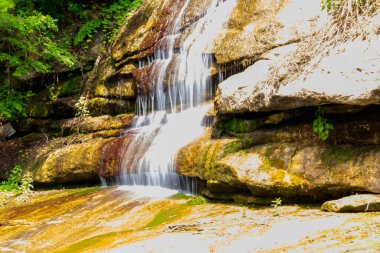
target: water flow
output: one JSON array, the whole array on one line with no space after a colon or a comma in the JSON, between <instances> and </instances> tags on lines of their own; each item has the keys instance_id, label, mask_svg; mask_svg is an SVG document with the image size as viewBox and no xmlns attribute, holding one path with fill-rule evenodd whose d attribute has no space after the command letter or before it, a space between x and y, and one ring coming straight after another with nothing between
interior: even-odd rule
<instances>
[{"instance_id":1,"label":"water flow","mask_svg":"<svg viewBox=\"0 0 380 253\"><path fill-rule=\"evenodd\" d=\"M236 3L236 0L225 1L213 0L205 15L188 29L192 30L183 42L179 52L175 53L174 47L179 34L184 13L191 0L186 0L169 29L166 36L161 40L159 49L155 52L154 57L148 60L150 75L154 77L153 88L149 94L139 95L137 99L137 112L139 116L135 125L128 133L132 138L124 153L118 180L120 184L159 186L193 192L196 187L193 181L176 173L175 164L175 158L180 148L201 136L206 126L205 115L211 107L211 103L205 103L211 94L210 67L212 63L212 57L203 53L221 31L225 22ZM141 62L140 67L145 68L145 64ZM171 70L171 78L166 77Z\"/></svg>"}]
</instances>

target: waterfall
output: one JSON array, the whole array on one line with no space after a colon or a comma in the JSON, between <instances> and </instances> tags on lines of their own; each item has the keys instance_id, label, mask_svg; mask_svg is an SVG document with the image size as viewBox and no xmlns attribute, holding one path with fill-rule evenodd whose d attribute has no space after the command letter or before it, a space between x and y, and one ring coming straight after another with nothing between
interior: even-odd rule
<instances>
[{"instance_id":1,"label":"waterfall","mask_svg":"<svg viewBox=\"0 0 380 253\"><path fill-rule=\"evenodd\" d=\"M203 53L221 31L232 10L236 4L236 0L223 1L219 0L212 0L210 6L202 17L188 28L191 32L184 40L179 50L175 50L175 44L181 34L182 22L186 10L191 0L186 0L168 29L165 36L157 43L158 47L154 55L139 63L139 69L147 68L152 79L147 92L141 91L137 98L137 113L138 117L133 128L126 132L131 139L123 154L117 183L124 185L139 185L158 186L192 192L195 188L194 181L177 173L175 167L175 158L179 149L202 135L207 124L205 118L206 113L212 107L211 102L206 103L211 99L212 87L210 77L210 68L213 64L213 58L209 55Z\"/></svg>"}]
</instances>

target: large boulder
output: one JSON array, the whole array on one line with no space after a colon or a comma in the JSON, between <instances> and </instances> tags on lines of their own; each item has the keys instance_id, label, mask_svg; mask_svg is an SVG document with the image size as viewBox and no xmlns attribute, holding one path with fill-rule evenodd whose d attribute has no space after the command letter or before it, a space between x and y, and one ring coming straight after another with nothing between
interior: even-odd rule
<instances>
[{"instance_id":1,"label":"large boulder","mask_svg":"<svg viewBox=\"0 0 380 253\"><path fill-rule=\"evenodd\" d=\"M212 180L230 185L232 187L248 188L254 196L271 196L302 197L320 199L325 199L335 196L341 196L356 192L369 192L380 193L380 149L379 145L371 146L355 147L348 145L333 146L325 145L302 145L302 143L290 143L284 142L270 143L254 146L254 139L250 142L235 138L210 140L209 135L183 148L177 156L177 170L182 174L207 180Z\"/></svg>"},{"instance_id":2,"label":"large boulder","mask_svg":"<svg viewBox=\"0 0 380 253\"><path fill-rule=\"evenodd\" d=\"M274 0L270 1L262 0L238 0L234 9L227 23L227 28L223 31L215 42L212 51L215 55L218 64L232 63L235 65L240 61L251 63L262 57L262 54L280 46L295 42L310 34L313 28L323 25L326 21L326 14L320 11L320 1L314 0L305 2L297 0L283 1Z\"/></svg>"},{"instance_id":3,"label":"large boulder","mask_svg":"<svg viewBox=\"0 0 380 253\"><path fill-rule=\"evenodd\" d=\"M0 178L6 178L9 174L9 170L19 163L23 168L32 172L34 181L38 185L71 184L77 184L99 182L99 174L103 164L104 148L111 143L121 135L122 131L129 127L133 124L134 114L123 114L113 117L106 115L95 117L89 116L58 121L39 119L30 119L18 122L20 132L27 135L13 139L4 141L0 147ZM108 155L116 157L115 153ZM35 133L26 134L33 130Z\"/></svg>"},{"instance_id":4,"label":"large boulder","mask_svg":"<svg viewBox=\"0 0 380 253\"><path fill-rule=\"evenodd\" d=\"M334 212L363 212L380 211L380 195L368 194L357 194L359 195L354 195L335 200L328 201L323 204L321 208L323 211Z\"/></svg>"},{"instance_id":5,"label":"large boulder","mask_svg":"<svg viewBox=\"0 0 380 253\"><path fill-rule=\"evenodd\" d=\"M327 51L322 50L314 55L305 54L301 51L306 49L305 42L298 45L290 45L278 48L268 53L264 59L257 62L241 73L233 76L223 82L219 86L216 101L217 110L221 114L255 112L282 110L327 104L342 104L363 106L380 103L380 72L378 67L380 63L380 55L378 51L380 39L377 33L379 25L374 17L372 22L368 26L368 33L365 38L359 37L352 37L348 41L339 43ZM307 61L306 66L300 65L292 70L288 65L297 66L298 61ZM302 60L301 56L307 59ZM318 41L318 37L313 39Z\"/></svg>"},{"instance_id":6,"label":"large boulder","mask_svg":"<svg viewBox=\"0 0 380 253\"><path fill-rule=\"evenodd\" d=\"M77 183L81 183L99 181L98 171L100 167L100 160L102 153L102 146L109 141L108 139L96 138L85 142L69 145L65 147L54 149L47 153L37 157L34 165L31 169L33 173L34 182L40 184L56 184Z\"/></svg>"}]
</instances>

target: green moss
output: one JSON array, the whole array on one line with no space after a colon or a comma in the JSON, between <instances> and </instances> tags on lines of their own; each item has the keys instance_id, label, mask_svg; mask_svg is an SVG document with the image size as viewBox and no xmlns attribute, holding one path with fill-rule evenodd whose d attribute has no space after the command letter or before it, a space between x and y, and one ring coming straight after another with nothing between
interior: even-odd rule
<instances>
[{"instance_id":1,"label":"green moss","mask_svg":"<svg viewBox=\"0 0 380 253\"><path fill-rule=\"evenodd\" d=\"M146 225L146 228L149 228L161 225L165 223L167 223L177 219L181 217L185 214L186 209L190 206L194 206L199 205L206 203L207 203L206 199L200 196L188 196L180 193L172 197L177 198L181 198L189 200L186 203L174 206L160 211L154 218L151 222Z\"/></svg>"},{"instance_id":2,"label":"green moss","mask_svg":"<svg viewBox=\"0 0 380 253\"><path fill-rule=\"evenodd\" d=\"M162 210L157 214L151 222L146 225L147 228L158 226L164 223L172 221L181 217L183 214L186 207L182 204L183 205L178 205L173 207L167 208L169 209Z\"/></svg>"},{"instance_id":3,"label":"green moss","mask_svg":"<svg viewBox=\"0 0 380 253\"><path fill-rule=\"evenodd\" d=\"M99 186L96 187L93 187L81 190L75 193L79 195L84 195L96 192L101 190L103 188Z\"/></svg>"},{"instance_id":4,"label":"green moss","mask_svg":"<svg viewBox=\"0 0 380 253\"><path fill-rule=\"evenodd\" d=\"M104 96L108 96L109 93L108 90L105 85L101 84L97 84L99 85L96 85L95 90L95 96L99 96L103 97Z\"/></svg>"},{"instance_id":5,"label":"green moss","mask_svg":"<svg viewBox=\"0 0 380 253\"><path fill-rule=\"evenodd\" d=\"M191 197L187 202L185 205L187 206L191 206L200 205L206 203L207 203L206 199L201 196L194 196L196 197Z\"/></svg>"},{"instance_id":6,"label":"green moss","mask_svg":"<svg viewBox=\"0 0 380 253\"><path fill-rule=\"evenodd\" d=\"M173 199L184 199L186 200L192 198L192 196L184 194L185 193L178 193L176 194L170 198Z\"/></svg>"},{"instance_id":7,"label":"green moss","mask_svg":"<svg viewBox=\"0 0 380 253\"><path fill-rule=\"evenodd\" d=\"M267 147L264 153L264 156L268 158L269 157L273 154L274 150L273 147Z\"/></svg>"},{"instance_id":8,"label":"green moss","mask_svg":"<svg viewBox=\"0 0 380 253\"><path fill-rule=\"evenodd\" d=\"M59 85L59 97L66 97L75 95L79 94L79 93L81 89L81 76L76 76L74 77L69 79L63 82Z\"/></svg>"},{"instance_id":9,"label":"green moss","mask_svg":"<svg viewBox=\"0 0 380 253\"><path fill-rule=\"evenodd\" d=\"M346 147L341 147L333 146L327 148L322 155L322 161L326 163L331 165L352 160L361 150L360 148Z\"/></svg>"},{"instance_id":10,"label":"green moss","mask_svg":"<svg viewBox=\"0 0 380 253\"><path fill-rule=\"evenodd\" d=\"M29 114L30 117L35 118L46 118L51 114L50 111L50 107L48 104L44 103L36 103L32 108Z\"/></svg>"},{"instance_id":11,"label":"green moss","mask_svg":"<svg viewBox=\"0 0 380 253\"><path fill-rule=\"evenodd\" d=\"M94 245L98 244L102 244L103 241L109 238L114 237L119 237L124 236L132 231L129 230L125 230L125 231L116 232L112 232L99 235L80 241L62 250L55 251L58 253L59 252L73 252L71 253L78 252L82 252L86 249Z\"/></svg>"},{"instance_id":12,"label":"green moss","mask_svg":"<svg viewBox=\"0 0 380 253\"><path fill-rule=\"evenodd\" d=\"M240 120L235 118L225 122L224 127L223 125L224 130L230 131L238 133L244 133L249 131L251 127L250 126L249 122L242 120Z\"/></svg>"}]
</instances>

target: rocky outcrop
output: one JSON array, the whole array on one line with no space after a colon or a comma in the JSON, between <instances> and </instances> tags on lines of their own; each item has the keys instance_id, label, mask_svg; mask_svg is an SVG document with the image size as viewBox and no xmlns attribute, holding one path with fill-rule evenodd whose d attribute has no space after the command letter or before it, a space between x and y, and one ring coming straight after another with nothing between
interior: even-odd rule
<instances>
[{"instance_id":1,"label":"rocky outcrop","mask_svg":"<svg viewBox=\"0 0 380 253\"><path fill-rule=\"evenodd\" d=\"M34 182L38 184L57 184L78 183L82 184L88 182L95 182L99 181L98 170L100 166L100 158L102 154L102 147L109 139L97 138L92 139L79 143L72 144L58 148L53 146L50 151L50 147L50 145L41 149L35 158L35 163L31 166L30 170L32 170ZM49 149L46 153L43 151Z\"/></svg>"},{"instance_id":2,"label":"rocky outcrop","mask_svg":"<svg viewBox=\"0 0 380 253\"><path fill-rule=\"evenodd\" d=\"M271 137L277 133L273 129L271 133L266 136L265 131L257 132L255 136L263 135L259 141L267 144L255 143L255 138L246 139L234 138L222 138L212 140L208 135L182 149L177 157L177 170L182 174L207 180L211 180L242 189L249 189L253 196L280 196L292 198L297 197L320 199L326 199L336 196L343 196L355 192L380 192L380 170L379 165L380 150L379 145L362 146L356 147L349 145L327 145L320 143L317 139L311 140L303 139L302 134L292 139L282 138L276 139L274 143L270 143ZM300 127L293 132L300 133Z\"/></svg>"},{"instance_id":3,"label":"rocky outcrop","mask_svg":"<svg viewBox=\"0 0 380 253\"><path fill-rule=\"evenodd\" d=\"M61 120L43 119L32 119L32 118L21 120L15 123L16 128L19 133L25 134L33 132L38 133L61 133L65 135L79 133L88 133L105 130L120 129L131 126L133 122L134 114L120 114L113 117L109 115L105 115L96 117L87 116L83 117L66 119Z\"/></svg>"},{"instance_id":4,"label":"rocky outcrop","mask_svg":"<svg viewBox=\"0 0 380 253\"><path fill-rule=\"evenodd\" d=\"M359 195L354 195L346 197L336 200L328 201L323 204L321 208L323 211L334 212L369 212L380 211L380 195L366 194L357 194Z\"/></svg>"},{"instance_id":5,"label":"rocky outcrop","mask_svg":"<svg viewBox=\"0 0 380 253\"><path fill-rule=\"evenodd\" d=\"M219 39L215 43L213 51L215 55L218 64L234 63L235 64L242 60L244 65L264 57L262 54L274 48L291 43L297 42L305 36L309 35L313 28L321 26L326 20L326 15L320 12L320 2L315 0L306 2L294 0L290 1L268 1L238 0L235 8L232 13L227 25L227 29L221 34Z\"/></svg>"},{"instance_id":6,"label":"rocky outcrop","mask_svg":"<svg viewBox=\"0 0 380 253\"><path fill-rule=\"evenodd\" d=\"M212 69L218 69L222 78L235 74L258 60L263 58L267 52L275 48L294 43L309 35L314 27L319 27L326 22L326 14L320 12L320 0L306 2L298 0L284 2L275 0L269 1L235 0L230 3L232 7L231 14L216 39L204 48L204 54L215 55L215 63ZM164 0L157 0L153 1L145 1L137 11L129 16L120 29L112 45L110 54L102 57L98 62L98 66L94 73L95 78L90 81L94 88L96 97L113 97L120 93L122 97L131 94L130 84L135 88L135 93L143 93L153 77L148 74L153 71L149 68L155 58L154 54L158 49L165 50L167 36L184 2L175 3ZM205 13L212 1L204 1L192 0L185 9L176 34L175 48L178 49ZM164 81L170 78L174 70L169 66ZM137 69L141 65L147 67ZM138 90L143 86L142 91ZM108 86L112 88L104 88Z\"/></svg>"},{"instance_id":7,"label":"rocky outcrop","mask_svg":"<svg viewBox=\"0 0 380 253\"><path fill-rule=\"evenodd\" d=\"M99 177L103 156L103 147L108 143L120 136L123 130L131 126L134 118L134 114L123 114L113 117L106 115L98 117L85 117L54 121L46 119L29 119L18 123L17 129L22 133L27 135L14 139L3 141L0 149L0 178L5 178L10 169L17 164L21 164L23 169L31 171L33 175L34 182L38 185L43 185L85 183L99 182ZM108 154L112 156L115 154Z\"/></svg>"},{"instance_id":8,"label":"rocky outcrop","mask_svg":"<svg viewBox=\"0 0 380 253\"><path fill-rule=\"evenodd\" d=\"M217 110L221 113L238 113L283 110L327 104L338 104L359 105L380 104L380 73L376 66L380 66L380 56L377 52L377 46L380 42L379 36L372 36L363 41L359 38L341 45L330 52L330 55L322 59L311 73L305 74L286 84L276 84L276 86L270 86L265 82L268 78L270 68L274 66L275 62L282 59L289 52L296 49L295 45L274 50L267 56L269 60L259 61L240 74L233 76L219 85L219 95L216 100ZM355 58L355 62L350 61Z\"/></svg>"},{"instance_id":9,"label":"rocky outcrop","mask_svg":"<svg viewBox=\"0 0 380 253\"><path fill-rule=\"evenodd\" d=\"M218 88L216 103L217 111L221 114L255 112L283 110L328 104L339 104L363 106L380 103L380 73L378 67L380 63L380 57L377 46L380 42L378 31L380 25L378 21L379 14L365 22L366 30L362 31L358 28L352 28L343 35L338 35L332 43L334 36L324 35L324 32L328 33L332 31L327 29L318 30L316 34L298 43L277 48L267 52L263 59L256 62L242 73L235 75L221 83Z\"/></svg>"}]
</instances>

